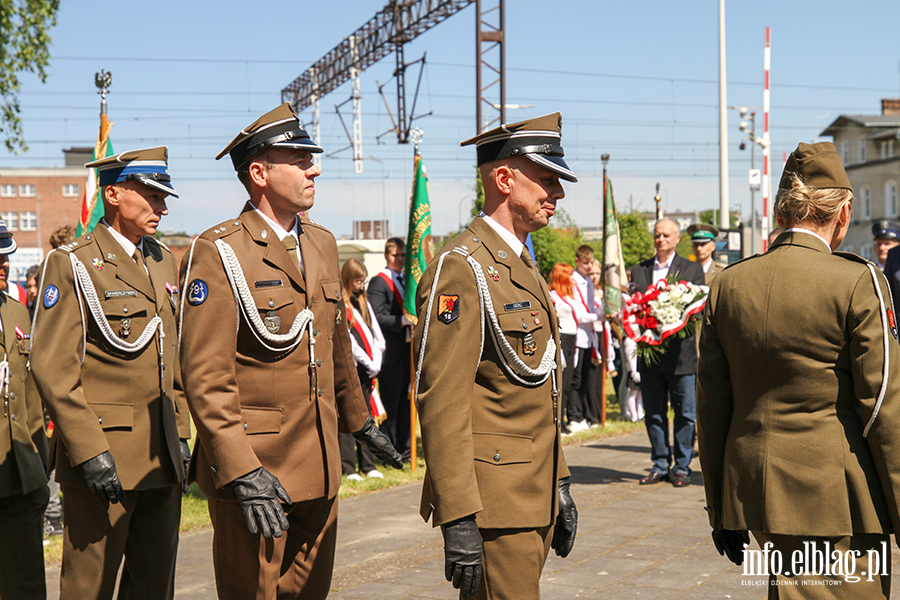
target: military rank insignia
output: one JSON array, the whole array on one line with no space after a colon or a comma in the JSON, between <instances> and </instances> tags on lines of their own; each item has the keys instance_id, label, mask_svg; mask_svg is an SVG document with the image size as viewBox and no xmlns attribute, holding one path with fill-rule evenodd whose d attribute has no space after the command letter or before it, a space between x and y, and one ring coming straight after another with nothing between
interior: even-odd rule
<instances>
[{"instance_id":1,"label":"military rank insignia","mask_svg":"<svg viewBox=\"0 0 900 600\"><path fill-rule=\"evenodd\" d=\"M488 273L492 279L496 282L499 281L500 277L499 273L494 266L489 266L488 269Z\"/></svg>"},{"instance_id":2,"label":"military rank insignia","mask_svg":"<svg viewBox=\"0 0 900 600\"><path fill-rule=\"evenodd\" d=\"M887 309L888 320L891 333L896 340L898 337L898 330L894 311L891 309Z\"/></svg>"},{"instance_id":3,"label":"military rank insignia","mask_svg":"<svg viewBox=\"0 0 900 600\"><path fill-rule=\"evenodd\" d=\"M99 271L103 271L105 264L102 258L94 258L92 261L92 266Z\"/></svg>"},{"instance_id":4,"label":"military rank insignia","mask_svg":"<svg viewBox=\"0 0 900 600\"><path fill-rule=\"evenodd\" d=\"M439 298L438 315L438 319L445 324L450 324L458 318L459 314L459 295L449 295L441 294Z\"/></svg>"}]
</instances>

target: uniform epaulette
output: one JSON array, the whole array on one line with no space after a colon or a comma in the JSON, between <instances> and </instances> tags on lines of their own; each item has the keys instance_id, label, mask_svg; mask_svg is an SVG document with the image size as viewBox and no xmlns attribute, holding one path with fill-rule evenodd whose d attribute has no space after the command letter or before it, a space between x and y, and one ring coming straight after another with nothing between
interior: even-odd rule
<instances>
[{"instance_id":1,"label":"uniform epaulette","mask_svg":"<svg viewBox=\"0 0 900 600\"><path fill-rule=\"evenodd\" d=\"M871 264L876 267L880 269L876 264L854 253L837 251L834 251L833 254L860 264L867 265Z\"/></svg>"},{"instance_id":2,"label":"uniform epaulette","mask_svg":"<svg viewBox=\"0 0 900 600\"><path fill-rule=\"evenodd\" d=\"M303 227L313 227L329 233L331 232L326 228L312 219L308 217L300 217L299 221L302 228Z\"/></svg>"},{"instance_id":3,"label":"uniform epaulette","mask_svg":"<svg viewBox=\"0 0 900 600\"><path fill-rule=\"evenodd\" d=\"M167 245L158 238L151 236L146 236L146 238L157 244L159 246L165 250L171 253L171 251Z\"/></svg>"},{"instance_id":4,"label":"uniform epaulette","mask_svg":"<svg viewBox=\"0 0 900 600\"><path fill-rule=\"evenodd\" d=\"M741 263L757 258L764 256L765 253L758 253L741 259L735 262L729 264L724 267L723 271L727 270Z\"/></svg>"},{"instance_id":5,"label":"uniform epaulette","mask_svg":"<svg viewBox=\"0 0 900 600\"><path fill-rule=\"evenodd\" d=\"M216 240L227 236L241 229L241 222L236 219L223 222L205 231L200 237L207 240Z\"/></svg>"}]
</instances>

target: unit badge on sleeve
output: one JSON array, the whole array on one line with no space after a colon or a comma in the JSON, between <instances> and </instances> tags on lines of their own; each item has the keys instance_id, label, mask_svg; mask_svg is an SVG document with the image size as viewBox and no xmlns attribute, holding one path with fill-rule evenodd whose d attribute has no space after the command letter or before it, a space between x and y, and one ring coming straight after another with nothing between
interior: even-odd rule
<instances>
[{"instance_id":1,"label":"unit badge on sleeve","mask_svg":"<svg viewBox=\"0 0 900 600\"><path fill-rule=\"evenodd\" d=\"M441 294L439 298L438 315L438 319L445 324L450 324L459 317L459 301L460 299L458 295L449 295Z\"/></svg>"}]
</instances>

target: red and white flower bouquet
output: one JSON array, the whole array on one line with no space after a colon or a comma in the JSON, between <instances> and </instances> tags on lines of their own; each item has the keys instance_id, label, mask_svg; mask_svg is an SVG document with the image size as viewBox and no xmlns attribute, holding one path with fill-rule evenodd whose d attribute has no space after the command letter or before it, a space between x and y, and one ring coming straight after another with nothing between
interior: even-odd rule
<instances>
[{"instance_id":1,"label":"red and white flower bouquet","mask_svg":"<svg viewBox=\"0 0 900 600\"><path fill-rule=\"evenodd\" d=\"M679 339L692 336L695 332L708 296L708 287L684 281L675 282L673 277L652 285L643 293L638 292L626 299L623 318L623 328L628 336L637 342L637 355L649 364L656 364L672 337Z\"/></svg>"}]
</instances>

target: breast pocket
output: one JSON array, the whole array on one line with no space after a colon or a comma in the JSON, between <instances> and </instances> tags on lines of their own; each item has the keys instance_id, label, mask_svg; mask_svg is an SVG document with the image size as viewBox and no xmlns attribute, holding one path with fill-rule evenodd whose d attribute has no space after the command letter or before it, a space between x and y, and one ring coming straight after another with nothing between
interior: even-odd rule
<instances>
[{"instance_id":1,"label":"breast pocket","mask_svg":"<svg viewBox=\"0 0 900 600\"><path fill-rule=\"evenodd\" d=\"M524 310L498 314L498 321L503 332L504 336L518 356L528 365L533 368L538 365L545 350L549 335L546 320L540 314L536 315L531 314L538 311Z\"/></svg>"},{"instance_id":2,"label":"breast pocket","mask_svg":"<svg viewBox=\"0 0 900 600\"><path fill-rule=\"evenodd\" d=\"M267 330L272 334L285 333L289 330L298 311L292 289L287 287L278 287L255 290L251 290L254 302Z\"/></svg>"},{"instance_id":3,"label":"breast pocket","mask_svg":"<svg viewBox=\"0 0 900 600\"><path fill-rule=\"evenodd\" d=\"M146 298L141 295L136 296L116 297L101 300L101 306L105 317L114 335L125 341L132 342L139 337L149 320L155 313Z\"/></svg>"},{"instance_id":4,"label":"breast pocket","mask_svg":"<svg viewBox=\"0 0 900 600\"><path fill-rule=\"evenodd\" d=\"M339 303L342 298L341 284L339 280L323 280L321 283L323 295L326 301L326 313L323 320L323 325L333 321L336 325L340 323ZM329 339L332 339L336 327L328 327L329 332Z\"/></svg>"}]
</instances>

